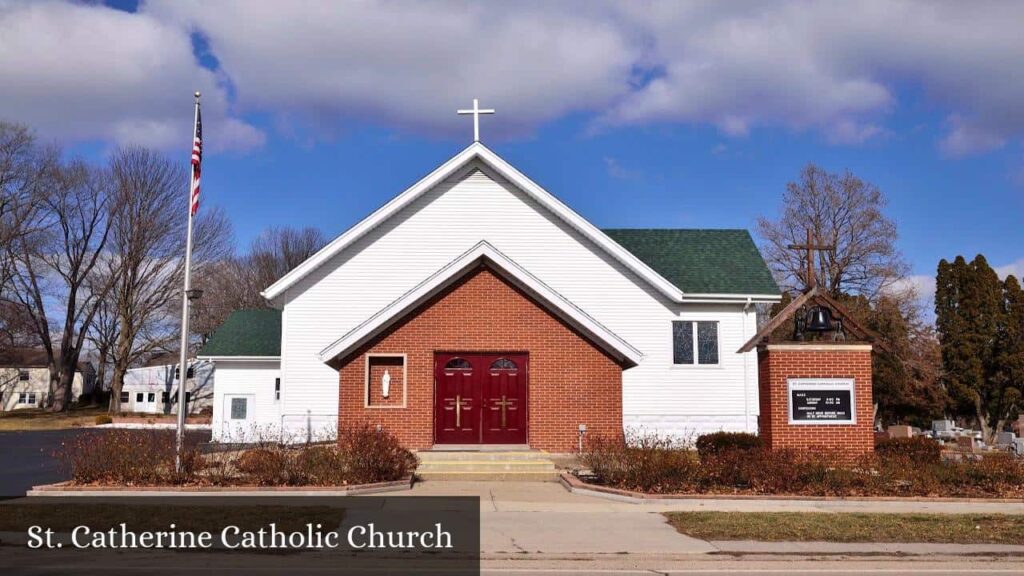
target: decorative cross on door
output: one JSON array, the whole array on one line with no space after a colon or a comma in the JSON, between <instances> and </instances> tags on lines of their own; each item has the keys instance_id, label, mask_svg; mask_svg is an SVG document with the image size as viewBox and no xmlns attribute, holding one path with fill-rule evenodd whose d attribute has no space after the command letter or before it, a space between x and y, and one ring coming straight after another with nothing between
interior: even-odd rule
<instances>
[{"instance_id":1,"label":"decorative cross on door","mask_svg":"<svg viewBox=\"0 0 1024 576\"><path fill-rule=\"evenodd\" d=\"M502 428L507 427L507 407L515 405L515 401L511 401L507 400L506 396L502 394L501 400L495 400L491 410L501 410L501 422Z\"/></svg>"}]
</instances>

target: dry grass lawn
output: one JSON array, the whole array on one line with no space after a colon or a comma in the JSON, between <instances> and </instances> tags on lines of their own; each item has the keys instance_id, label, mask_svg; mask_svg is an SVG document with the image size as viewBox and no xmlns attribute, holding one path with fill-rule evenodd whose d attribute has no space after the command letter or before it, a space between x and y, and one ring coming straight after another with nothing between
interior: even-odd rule
<instances>
[{"instance_id":1,"label":"dry grass lawn","mask_svg":"<svg viewBox=\"0 0 1024 576\"><path fill-rule=\"evenodd\" d=\"M706 540L805 541L845 542L959 543L966 544L1024 544L1024 515L936 514L803 513L686 512L670 512L665 514L670 524L683 534Z\"/></svg>"},{"instance_id":2,"label":"dry grass lawn","mask_svg":"<svg viewBox=\"0 0 1024 576\"><path fill-rule=\"evenodd\" d=\"M6 412L0 412L0 431L39 430L51 430L90 426L94 426L96 416L107 413L106 407L87 406L80 408L74 408L68 411L60 413L54 413L38 409L25 409Z\"/></svg>"}]
</instances>

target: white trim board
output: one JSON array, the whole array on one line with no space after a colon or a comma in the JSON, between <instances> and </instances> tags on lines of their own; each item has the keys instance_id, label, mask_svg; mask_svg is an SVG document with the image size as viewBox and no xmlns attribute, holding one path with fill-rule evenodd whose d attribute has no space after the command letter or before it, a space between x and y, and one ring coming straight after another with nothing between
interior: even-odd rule
<instances>
[{"instance_id":1,"label":"white trim board","mask_svg":"<svg viewBox=\"0 0 1024 576\"><path fill-rule=\"evenodd\" d=\"M481 143L475 142L339 236L322 249L288 273L261 293L264 298L272 301L347 247L473 160L478 159L494 170L550 211L604 250L672 301L683 302L683 292L554 196L535 183Z\"/></svg>"},{"instance_id":2,"label":"white trim board","mask_svg":"<svg viewBox=\"0 0 1024 576\"><path fill-rule=\"evenodd\" d=\"M204 360L216 362L227 362L231 361L248 362L280 362L280 356L198 356L197 360Z\"/></svg>"},{"instance_id":3,"label":"white trim board","mask_svg":"<svg viewBox=\"0 0 1024 576\"><path fill-rule=\"evenodd\" d=\"M320 352L319 357L322 362L329 363L338 357L350 352L393 324L417 306L449 286L482 262L490 264L495 271L516 285L532 294L558 317L591 338L608 353L620 360L625 360L637 365L643 356L641 352L513 261L486 241L481 241L457 258L443 267L411 290L363 322Z\"/></svg>"}]
</instances>

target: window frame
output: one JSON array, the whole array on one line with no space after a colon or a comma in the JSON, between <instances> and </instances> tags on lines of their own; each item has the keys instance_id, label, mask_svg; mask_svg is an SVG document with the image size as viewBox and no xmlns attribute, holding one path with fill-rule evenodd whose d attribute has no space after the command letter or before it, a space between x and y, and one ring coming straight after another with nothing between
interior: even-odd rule
<instances>
[{"instance_id":1,"label":"window frame","mask_svg":"<svg viewBox=\"0 0 1024 576\"><path fill-rule=\"evenodd\" d=\"M723 368L722 353L721 320L713 319L697 319L685 317L678 317L671 320L670 331L670 369L719 369ZM691 334L693 345L693 363L675 363L675 333L674 326L675 322L691 322ZM700 351L698 323L714 323L716 345L718 354L717 363L700 363Z\"/></svg>"},{"instance_id":2,"label":"window frame","mask_svg":"<svg viewBox=\"0 0 1024 576\"><path fill-rule=\"evenodd\" d=\"M122 404L129 404L131 400L131 392L123 390L119 394L119 402Z\"/></svg>"},{"instance_id":3,"label":"window frame","mask_svg":"<svg viewBox=\"0 0 1024 576\"><path fill-rule=\"evenodd\" d=\"M135 399L135 403L138 404L144 403L145 393L143 392L136 392Z\"/></svg>"},{"instance_id":4,"label":"window frame","mask_svg":"<svg viewBox=\"0 0 1024 576\"><path fill-rule=\"evenodd\" d=\"M236 421L248 421L248 409L249 405L247 396L234 396L230 398L229 415L228 420L233 422ZM235 411L236 401L238 401L241 400L244 407L244 414L242 418L235 418Z\"/></svg>"},{"instance_id":5,"label":"window frame","mask_svg":"<svg viewBox=\"0 0 1024 576\"><path fill-rule=\"evenodd\" d=\"M279 403L281 392L281 377L275 378L274 393L274 401Z\"/></svg>"},{"instance_id":6,"label":"window frame","mask_svg":"<svg viewBox=\"0 0 1024 576\"><path fill-rule=\"evenodd\" d=\"M27 370L18 370L18 382L26 382L31 380L31 373Z\"/></svg>"},{"instance_id":7,"label":"window frame","mask_svg":"<svg viewBox=\"0 0 1024 576\"><path fill-rule=\"evenodd\" d=\"M408 355L405 353L366 353L364 360L364 374L363 378L364 394L364 409L406 409L408 406ZM373 358L400 358L401 362L403 378L401 383L402 397L402 402L399 404L370 404L370 389L373 383L370 381L371 363ZM394 391L397 384L392 379L391 387Z\"/></svg>"}]
</instances>

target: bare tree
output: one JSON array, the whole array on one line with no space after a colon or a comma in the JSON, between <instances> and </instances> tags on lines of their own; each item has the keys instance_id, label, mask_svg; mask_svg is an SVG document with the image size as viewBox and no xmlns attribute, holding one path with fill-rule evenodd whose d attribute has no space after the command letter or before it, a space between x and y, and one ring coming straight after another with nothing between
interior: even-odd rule
<instances>
[{"instance_id":1,"label":"bare tree","mask_svg":"<svg viewBox=\"0 0 1024 576\"><path fill-rule=\"evenodd\" d=\"M269 286L321 249L327 241L323 233L318 229L310 227L300 229L271 227L265 230L252 241L248 255L244 260L246 270L251 277L251 282L257 293Z\"/></svg>"},{"instance_id":2,"label":"bare tree","mask_svg":"<svg viewBox=\"0 0 1024 576\"><path fill-rule=\"evenodd\" d=\"M111 411L119 412L120 393L127 370L141 359L173 345L179 327L175 311L181 295L187 220L184 208L187 196L180 173L167 158L145 148L129 147L117 151L112 158L110 170L114 184L114 199L119 207L117 217L112 221L108 263L115 278L112 291L112 302L117 321L115 344L110 351L113 370L111 385ZM219 210L206 209L195 221L193 249L193 267L200 270L209 263L225 259L231 252L232 236L229 222Z\"/></svg>"},{"instance_id":3,"label":"bare tree","mask_svg":"<svg viewBox=\"0 0 1024 576\"><path fill-rule=\"evenodd\" d=\"M50 371L49 407L56 412L70 406L72 383L85 338L100 303L110 290L112 274L104 281L96 276L109 234L110 211L117 206L110 204L109 177L104 171L91 168L78 160L52 167L39 175L37 209L32 219L29 232L8 243L5 251L11 262L12 294L28 314L46 353ZM51 314L57 314L59 319L51 321Z\"/></svg>"},{"instance_id":4,"label":"bare tree","mask_svg":"<svg viewBox=\"0 0 1024 576\"><path fill-rule=\"evenodd\" d=\"M267 307L267 302L259 293L321 249L328 241L320 229L312 228L297 229L272 227L265 230L252 241L248 254L220 262L197 275L195 284L205 290L203 299L197 303L195 329L205 340L233 310Z\"/></svg>"},{"instance_id":5,"label":"bare tree","mask_svg":"<svg viewBox=\"0 0 1024 576\"><path fill-rule=\"evenodd\" d=\"M0 351L16 348L31 348L39 345L38 339L31 316L25 308L18 302L6 300L0 300Z\"/></svg>"},{"instance_id":6,"label":"bare tree","mask_svg":"<svg viewBox=\"0 0 1024 576\"><path fill-rule=\"evenodd\" d=\"M51 171L57 160L57 152L53 147L41 147L28 127L0 121L0 246L7 246L29 232L45 175ZM13 261L7 250L0 250L0 302L5 298L5 294L11 287L10 283L13 272Z\"/></svg>"},{"instance_id":7,"label":"bare tree","mask_svg":"<svg viewBox=\"0 0 1024 576\"><path fill-rule=\"evenodd\" d=\"M835 244L835 252L819 251L816 256L815 272L819 284L834 296L845 294L863 295L871 301L907 274L908 268L896 246L897 234L895 223L882 213L887 201L879 188L860 179L848 171L841 174L830 173L810 163L801 172L800 181L789 183L783 197L783 214L776 220L760 218L756 227L763 241L762 249L766 259L785 289L796 291L806 285L806 255L788 248L789 244L802 244L806 239L806 231L810 228L813 242Z\"/></svg>"},{"instance_id":8,"label":"bare tree","mask_svg":"<svg viewBox=\"0 0 1024 576\"><path fill-rule=\"evenodd\" d=\"M96 387L94 394L94 400L100 397L100 393L107 380L108 368L111 363L112 354L118 338L118 325L116 311L112 296L108 294L99 304L92 325L89 330L87 337L96 355L97 361ZM111 407L115 401L111 399Z\"/></svg>"}]
</instances>

